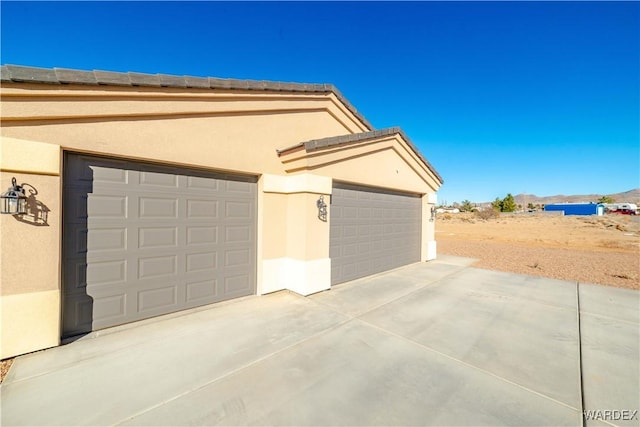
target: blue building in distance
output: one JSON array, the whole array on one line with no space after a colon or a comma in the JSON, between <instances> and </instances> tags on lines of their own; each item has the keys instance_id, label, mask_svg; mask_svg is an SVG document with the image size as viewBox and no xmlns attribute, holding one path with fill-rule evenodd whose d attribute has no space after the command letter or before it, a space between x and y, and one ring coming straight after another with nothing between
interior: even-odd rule
<instances>
[{"instance_id":1,"label":"blue building in distance","mask_svg":"<svg viewBox=\"0 0 640 427\"><path fill-rule=\"evenodd\" d=\"M564 215L595 215L600 216L604 215L605 211L605 207L603 204L595 203L567 203L563 204L551 204L545 205L544 210L547 211L564 211Z\"/></svg>"}]
</instances>

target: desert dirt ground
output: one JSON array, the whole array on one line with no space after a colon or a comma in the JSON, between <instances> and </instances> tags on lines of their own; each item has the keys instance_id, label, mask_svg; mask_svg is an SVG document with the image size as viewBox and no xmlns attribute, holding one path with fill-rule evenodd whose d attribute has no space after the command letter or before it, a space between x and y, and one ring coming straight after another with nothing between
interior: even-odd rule
<instances>
[{"instance_id":1,"label":"desert dirt ground","mask_svg":"<svg viewBox=\"0 0 640 427\"><path fill-rule=\"evenodd\" d=\"M12 358L0 361L0 383L3 381L9 370L13 362L13 358Z\"/></svg>"},{"instance_id":2,"label":"desert dirt ground","mask_svg":"<svg viewBox=\"0 0 640 427\"><path fill-rule=\"evenodd\" d=\"M640 289L640 216L610 214L603 216L565 216L541 213L501 213L498 217L484 220L474 213L455 214L438 214L436 221L436 233L437 249L439 253L469 257L478 259L474 266L482 268L574 281L633 289Z\"/></svg>"}]
</instances>

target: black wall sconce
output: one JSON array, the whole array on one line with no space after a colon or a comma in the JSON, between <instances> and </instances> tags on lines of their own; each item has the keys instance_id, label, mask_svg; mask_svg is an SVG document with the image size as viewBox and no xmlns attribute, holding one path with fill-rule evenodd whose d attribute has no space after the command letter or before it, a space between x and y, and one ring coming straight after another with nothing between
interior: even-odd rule
<instances>
[{"instance_id":1,"label":"black wall sconce","mask_svg":"<svg viewBox=\"0 0 640 427\"><path fill-rule=\"evenodd\" d=\"M0 214L18 215L22 215L26 213L26 207L27 197L26 197L22 186L17 185L15 177L13 177L11 187L9 187L7 191L0 196L1 201L0 206Z\"/></svg>"},{"instance_id":2,"label":"black wall sconce","mask_svg":"<svg viewBox=\"0 0 640 427\"><path fill-rule=\"evenodd\" d=\"M318 217L321 221L326 222L327 220L327 206L324 200L323 194L322 196L321 194L318 200L317 199Z\"/></svg>"},{"instance_id":3,"label":"black wall sconce","mask_svg":"<svg viewBox=\"0 0 640 427\"><path fill-rule=\"evenodd\" d=\"M429 221L432 222L435 220L436 214L436 210L435 206L432 206L430 212L430 217Z\"/></svg>"}]
</instances>

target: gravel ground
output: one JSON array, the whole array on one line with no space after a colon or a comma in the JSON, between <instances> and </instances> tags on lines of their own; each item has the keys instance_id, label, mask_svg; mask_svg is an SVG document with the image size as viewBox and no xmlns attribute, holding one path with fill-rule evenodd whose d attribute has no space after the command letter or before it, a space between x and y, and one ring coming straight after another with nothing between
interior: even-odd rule
<instances>
[{"instance_id":1,"label":"gravel ground","mask_svg":"<svg viewBox=\"0 0 640 427\"><path fill-rule=\"evenodd\" d=\"M605 285L633 289L640 289L640 281L638 275L640 268L640 262L637 254L608 252L586 251L571 249L528 247L515 244L491 242L459 241L439 239L437 244L439 253L475 258L479 260L474 266L487 269L533 275L558 279Z\"/></svg>"},{"instance_id":2,"label":"gravel ground","mask_svg":"<svg viewBox=\"0 0 640 427\"><path fill-rule=\"evenodd\" d=\"M9 370L13 362L13 358L9 359L8 359L0 361L0 383L3 381Z\"/></svg>"}]
</instances>

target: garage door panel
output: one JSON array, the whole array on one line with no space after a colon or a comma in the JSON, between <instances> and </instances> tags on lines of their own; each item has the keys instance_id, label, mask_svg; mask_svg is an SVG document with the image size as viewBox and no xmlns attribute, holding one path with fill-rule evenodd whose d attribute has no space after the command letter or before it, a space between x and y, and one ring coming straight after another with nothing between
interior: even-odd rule
<instances>
[{"instance_id":1,"label":"garage door panel","mask_svg":"<svg viewBox=\"0 0 640 427\"><path fill-rule=\"evenodd\" d=\"M91 285L95 286L100 285L125 283L127 276L127 260L111 260L109 261L91 261L87 266L87 285ZM91 296L88 290L87 293Z\"/></svg>"},{"instance_id":2,"label":"garage door panel","mask_svg":"<svg viewBox=\"0 0 640 427\"><path fill-rule=\"evenodd\" d=\"M87 266L84 258L69 258L64 261L63 269L66 273L67 281L67 285L64 289L64 293L67 294L86 295L86 272Z\"/></svg>"},{"instance_id":3,"label":"garage door panel","mask_svg":"<svg viewBox=\"0 0 640 427\"><path fill-rule=\"evenodd\" d=\"M214 244L218 243L219 230L217 226L186 226L186 241L187 245L191 246L202 245Z\"/></svg>"},{"instance_id":4,"label":"garage door panel","mask_svg":"<svg viewBox=\"0 0 640 427\"><path fill-rule=\"evenodd\" d=\"M395 193L378 189L339 184L334 186L331 203L330 254L332 266L332 284L336 284L388 270L420 260L421 218L421 202L419 197L408 194Z\"/></svg>"},{"instance_id":5,"label":"garage door panel","mask_svg":"<svg viewBox=\"0 0 640 427\"><path fill-rule=\"evenodd\" d=\"M113 195L103 194L101 195L89 194L87 198L87 215L93 220L104 218L114 218L123 219L127 217L128 197L123 195Z\"/></svg>"},{"instance_id":6,"label":"garage door panel","mask_svg":"<svg viewBox=\"0 0 640 427\"><path fill-rule=\"evenodd\" d=\"M239 249L235 250L225 251L225 258L224 267L227 268L237 266L246 266L250 264L251 260L251 255L249 251L245 249Z\"/></svg>"},{"instance_id":7,"label":"garage door panel","mask_svg":"<svg viewBox=\"0 0 640 427\"><path fill-rule=\"evenodd\" d=\"M247 202L237 201L227 201L225 204L225 214L228 218L232 218L237 221L250 218L252 214L252 208L251 204Z\"/></svg>"},{"instance_id":8,"label":"garage door panel","mask_svg":"<svg viewBox=\"0 0 640 427\"><path fill-rule=\"evenodd\" d=\"M126 295L122 294L117 294L119 295L107 296L97 299L93 299L92 302L93 307L92 308L95 312L99 313L99 317L95 318L94 321L105 322L124 318L126 314L125 312L126 302ZM82 309L89 309L85 305Z\"/></svg>"},{"instance_id":9,"label":"garage door panel","mask_svg":"<svg viewBox=\"0 0 640 427\"><path fill-rule=\"evenodd\" d=\"M371 227L371 233L372 235L382 237L384 234L384 227L382 224L376 223L378 224L373 224Z\"/></svg>"},{"instance_id":10,"label":"garage door panel","mask_svg":"<svg viewBox=\"0 0 640 427\"><path fill-rule=\"evenodd\" d=\"M178 261L178 257L174 255L168 256L157 256L142 258L138 259L138 278L141 279L158 278L174 276L177 274Z\"/></svg>"},{"instance_id":11,"label":"garage door panel","mask_svg":"<svg viewBox=\"0 0 640 427\"><path fill-rule=\"evenodd\" d=\"M254 178L236 177L206 172L67 154L65 158L64 199L64 252L63 274L64 292L63 334L67 336L255 293L256 182Z\"/></svg>"},{"instance_id":12,"label":"garage door panel","mask_svg":"<svg viewBox=\"0 0 640 427\"><path fill-rule=\"evenodd\" d=\"M356 272L359 278L360 277L367 276L372 269L373 267L373 263L369 260L361 260L356 263Z\"/></svg>"},{"instance_id":13,"label":"garage door panel","mask_svg":"<svg viewBox=\"0 0 640 427\"><path fill-rule=\"evenodd\" d=\"M178 241L178 227L173 226L157 227L137 227L138 241L136 246L140 249L176 248Z\"/></svg>"},{"instance_id":14,"label":"garage door panel","mask_svg":"<svg viewBox=\"0 0 640 427\"><path fill-rule=\"evenodd\" d=\"M347 219L350 218L357 218L358 210L356 207L351 206L347 205L342 210L342 217Z\"/></svg>"},{"instance_id":15,"label":"garage door panel","mask_svg":"<svg viewBox=\"0 0 640 427\"><path fill-rule=\"evenodd\" d=\"M362 238L367 238L371 233L372 229L370 225L366 224L362 225L358 225L357 228L357 232L359 237Z\"/></svg>"},{"instance_id":16,"label":"garage door panel","mask_svg":"<svg viewBox=\"0 0 640 427\"><path fill-rule=\"evenodd\" d=\"M186 255L186 272L188 273L205 270L215 270L218 266L218 256L217 252L206 252L202 253L194 253Z\"/></svg>"},{"instance_id":17,"label":"garage door panel","mask_svg":"<svg viewBox=\"0 0 640 427\"><path fill-rule=\"evenodd\" d=\"M238 274L240 275L225 277L224 282L224 288L225 294L229 294L235 296L240 296L247 295L247 292L252 288L251 279L250 275L244 274Z\"/></svg>"},{"instance_id":18,"label":"garage door panel","mask_svg":"<svg viewBox=\"0 0 640 427\"><path fill-rule=\"evenodd\" d=\"M371 218L371 208L358 208L357 214L359 219L365 221L370 218Z\"/></svg>"},{"instance_id":19,"label":"garage door panel","mask_svg":"<svg viewBox=\"0 0 640 427\"><path fill-rule=\"evenodd\" d=\"M93 311L93 300L89 297L85 296L74 299L72 303L68 304L65 311L65 315L63 319L63 329L72 333L81 333L91 328L91 315Z\"/></svg>"},{"instance_id":20,"label":"garage door panel","mask_svg":"<svg viewBox=\"0 0 640 427\"><path fill-rule=\"evenodd\" d=\"M91 167L92 175L92 185L95 187L105 184L112 186L125 186L129 184L131 178L128 171L120 169L99 167Z\"/></svg>"},{"instance_id":21,"label":"garage door panel","mask_svg":"<svg viewBox=\"0 0 640 427\"><path fill-rule=\"evenodd\" d=\"M224 228L224 244L241 243L248 243L251 239L252 235L251 230L248 226L228 226Z\"/></svg>"},{"instance_id":22,"label":"garage door panel","mask_svg":"<svg viewBox=\"0 0 640 427\"><path fill-rule=\"evenodd\" d=\"M189 220L198 219L203 218L208 219L219 218L219 202L215 200L189 199L187 202L187 210L186 215Z\"/></svg>"},{"instance_id":23,"label":"garage door panel","mask_svg":"<svg viewBox=\"0 0 640 427\"><path fill-rule=\"evenodd\" d=\"M127 249L127 229L123 227L115 227L111 228L105 228L91 231L93 232L87 236L87 251L121 251Z\"/></svg>"},{"instance_id":24,"label":"garage door panel","mask_svg":"<svg viewBox=\"0 0 640 427\"><path fill-rule=\"evenodd\" d=\"M358 255L363 255L367 256L370 255L371 249L370 245L367 243L359 243L357 246Z\"/></svg>"},{"instance_id":25,"label":"garage door panel","mask_svg":"<svg viewBox=\"0 0 640 427\"><path fill-rule=\"evenodd\" d=\"M358 225L356 224L346 224L340 227L342 231L342 237L345 239L354 238L358 236Z\"/></svg>"},{"instance_id":26,"label":"garage door panel","mask_svg":"<svg viewBox=\"0 0 640 427\"><path fill-rule=\"evenodd\" d=\"M354 257L357 255L358 251L358 244L354 242L355 243L345 243L342 247L342 257L343 261L341 262L345 263L351 258L349 257Z\"/></svg>"},{"instance_id":27,"label":"garage door panel","mask_svg":"<svg viewBox=\"0 0 640 427\"><path fill-rule=\"evenodd\" d=\"M167 219L176 219L178 216L178 199L174 197L140 197L138 200L139 212L138 216L141 220L162 218ZM93 217L93 216L90 211L90 216Z\"/></svg>"},{"instance_id":28,"label":"garage door panel","mask_svg":"<svg viewBox=\"0 0 640 427\"><path fill-rule=\"evenodd\" d=\"M236 193L241 194L249 194L254 192L255 190L254 186L250 182L232 181L225 181L225 189L228 194L232 194Z\"/></svg>"},{"instance_id":29,"label":"garage door panel","mask_svg":"<svg viewBox=\"0 0 640 427\"><path fill-rule=\"evenodd\" d=\"M81 223L79 224L70 224L64 229L63 238L73 243L65 246L63 253L66 258L74 257L86 257L87 247L87 237L88 231L85 223Z\"/></svg>"},{"instance_id":30,"label":"garage door panel","mask_svg":"<svg viewBox=\"0 0 640 427\"><path fill-rule=\"evenodd\" d=\"M213 279L211 280L206 280L195 282L190 282L186 283L186 302L190 304L194 304L198 305L202 302L206 303L217 296L217 280Z\"/></svg>"},{"instance_id":31,"label":"garage door panel","mask_svg":"<svg viewBox=\"0 0 640 427\"><path fill-rule=\"evenodd\" d=\"M147 186L160 187L177 188L179 185L178 180L178 176L168 173L146 172L143 171L138 173L139 180L138 181L142 189Z\"/></svg>"},{"instance_id":32,"label":"garage door panel","mask_svg":"<svg viewBox=\"0 0 640 427\"><path fill-rule=\"evenodd\" d=\"M154 289L145 289L138 292L137 305L137 313L143 313L153 311L168 312L177 310L178 306L178 289L177 285L172 285Z\"/></svg>"},{"instance_id":33,"label":"garage door panel","mask_svg":"<svg viewBox=\"0 0 640 427\"><path fill-rule=\"evenodd\" d=\"M198 192L202 191L204 193L218 192L220 188L220 182L217 180L212 180L200 177L188 176L186 183L187 189L190 191L194 191Z\"/></svg>"}]
</instances>

